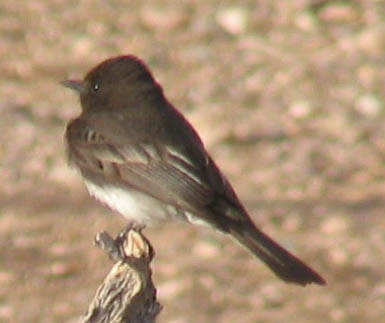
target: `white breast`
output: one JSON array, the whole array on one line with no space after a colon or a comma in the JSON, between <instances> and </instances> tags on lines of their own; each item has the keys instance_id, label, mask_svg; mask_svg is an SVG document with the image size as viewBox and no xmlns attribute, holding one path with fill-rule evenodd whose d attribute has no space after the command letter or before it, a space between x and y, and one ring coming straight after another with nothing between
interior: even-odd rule
<instances>
[{"instance_id":1,"label":"white breast","mask_svg":"<svg viewBox=\"0 0 385 323\"><path fill-rule=\"evenodd\" d=\"M85 181L87 187L90 194L113 209L117 211L130 221L146 226L150 226L156 223L170 220L178 216L176 208L170 205L164 204L157 200L149 196L135 190L125 189L119 187L106 185L102 186L96 185L88 181Z\"/></svg>"}]
</instances>

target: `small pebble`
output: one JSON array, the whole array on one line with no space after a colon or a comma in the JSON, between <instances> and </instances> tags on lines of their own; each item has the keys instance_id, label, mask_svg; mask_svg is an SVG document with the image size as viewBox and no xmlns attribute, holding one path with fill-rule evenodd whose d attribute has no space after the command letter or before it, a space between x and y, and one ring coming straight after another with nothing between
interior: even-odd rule
<instances>
[{"instance_id":1,"label":"small pebble","mask_svg":"<svg viewBox=\"0 0 385 323\"><path fill-rule=\"evenodd\" d=\"M373 117L377 116L381 112L383 108L383 104L377 96L373 94L365 94L358 98L358 99L355 105L356 110L362 114L369 117Z\"/></svg>"},{"instance_id":2,"label":"small pebble","mask_svg":"<svg viewBox=\"0 0 385 323\"><path fill-rule=\"evenodd\" d=\"M306 117L310 114L312 110L312 106L310 102L305 100L300 100L292 103L289 108L289 112L291 116L297 119L301 119Z\"/></svg>"},{"instance_id":3,"label":"small pebble","mask_svg":"<svg viewBox=\"0 0 385 323\"><path fill-rule=\"evenodd\" d=\"M237 35L244 33L247 27L248 18L247 16L247 12L245 8L237 7L231 7L220 10L216 16L216 20L219 25L224 29L231 34Z\"/></svg>"}]
</instances>

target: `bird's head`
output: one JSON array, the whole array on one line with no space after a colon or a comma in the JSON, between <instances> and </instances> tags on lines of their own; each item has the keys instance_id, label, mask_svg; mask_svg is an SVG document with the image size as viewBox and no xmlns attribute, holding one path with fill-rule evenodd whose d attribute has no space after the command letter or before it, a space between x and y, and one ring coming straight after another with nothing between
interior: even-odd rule
<instances>
[{"instance_id":1,"label":"bird's head","mask_svg":"<svg viewBox=\"0 0 385 323\"><path fill-rule=\"evenodd\" d=\"M134 108L138 101L149 99L162 95L162 90L160 86L154 79L151 73L143 62L135 56L129 55L125 55L108 59L99 64L89 71L83 80L67 80L62 82L63 85L79 93L83 111L102 109L119 109Z\"/></svg>"}]
</instances>

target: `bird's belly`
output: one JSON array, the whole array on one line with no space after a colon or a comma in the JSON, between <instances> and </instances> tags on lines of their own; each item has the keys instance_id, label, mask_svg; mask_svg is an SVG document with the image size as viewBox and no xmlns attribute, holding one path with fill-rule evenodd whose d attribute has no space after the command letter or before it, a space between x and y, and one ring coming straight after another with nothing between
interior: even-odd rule
<instances>
[{"instance_id":1,"label":"bird's belly","mask_svg":"<svg viewBox=\"0 0 385 323\"><path fill-rule=\"evenodd\" d=\"M175 218L184 217L174 206L165 204L152 197L132 189L123 188L116 186L107 185L99 186L86 180L86 185L90 194L113 209L120 213L129 220L141 225L149 226Z\"/></svg>"}]
</instances>

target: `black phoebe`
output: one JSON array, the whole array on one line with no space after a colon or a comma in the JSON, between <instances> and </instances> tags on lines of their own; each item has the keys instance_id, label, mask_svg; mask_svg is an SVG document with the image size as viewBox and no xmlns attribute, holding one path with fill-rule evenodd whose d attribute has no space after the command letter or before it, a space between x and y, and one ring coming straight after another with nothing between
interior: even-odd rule
<instances>
[{"instance_id":1,"label":"black phoebe","mask_svg":"<svg viewBox=\"0 0 385 323\"><path fill-rule=\"evenodd\" d=\"M62 83L66 86L75 90L80 94L82 113L68 124L65 134L69 163L80 171L90 194L119 212L130 221L140 227L174 219L181 219L194 224L203 224L232 236L259 258L279 277L287 282L305 285L309 283L326 284L322 277L296 257L280 246L255 226L228 181L208 154L199 136L190 124L182 115L165 97L162 89L144 63L136 57L128 55L109 59L94 67L82 81L69 80Z\"/></svg>"}]
</instances>

